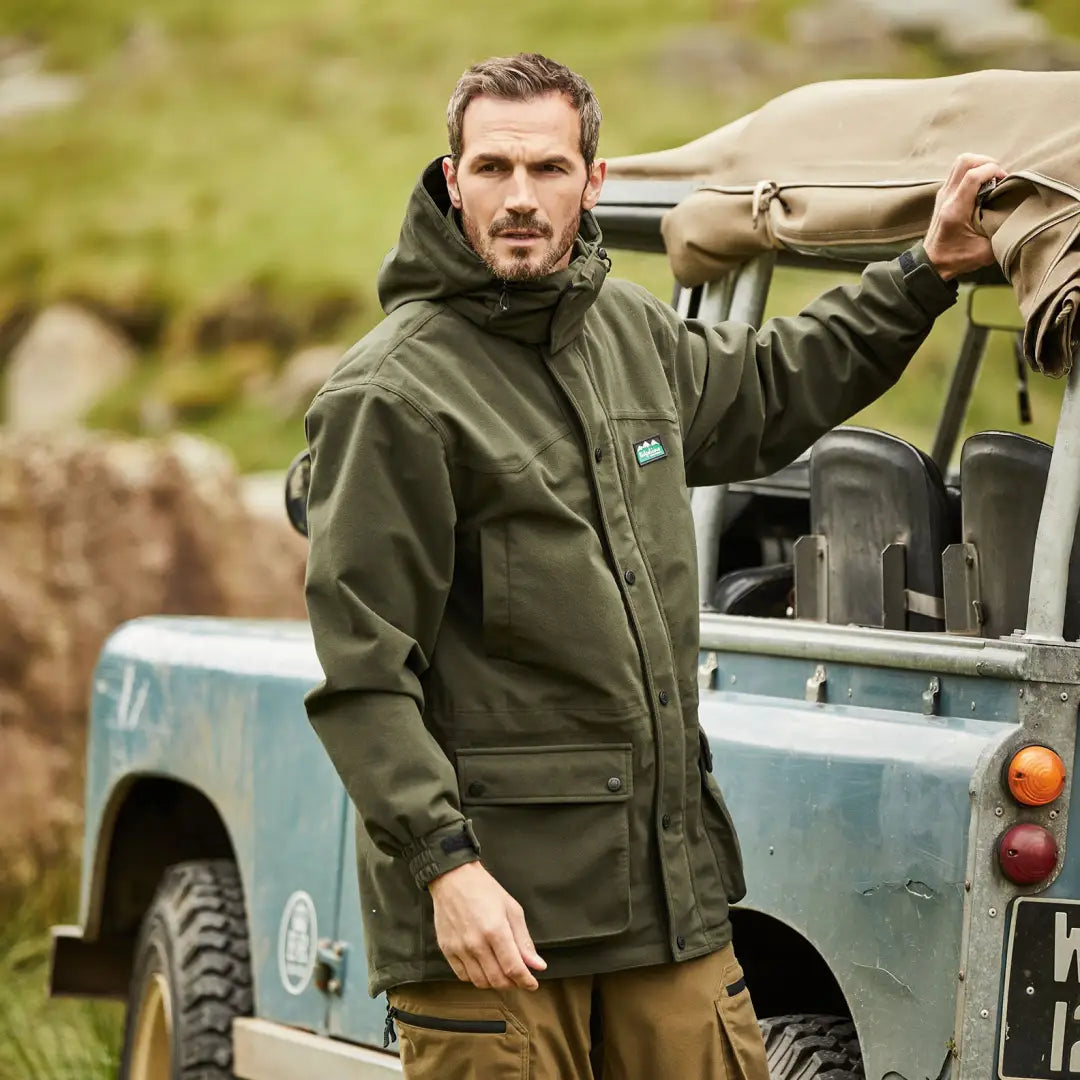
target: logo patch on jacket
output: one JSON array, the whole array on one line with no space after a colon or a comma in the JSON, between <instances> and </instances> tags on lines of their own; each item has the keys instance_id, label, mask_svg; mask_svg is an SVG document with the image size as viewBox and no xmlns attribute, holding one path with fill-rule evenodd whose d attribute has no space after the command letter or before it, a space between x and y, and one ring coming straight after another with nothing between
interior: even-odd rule
<instances>
[{"instance_id":1,"label":"logo patch on jacket","mask_svg":"<svg viewBox=\"0 0 1080 1080\"><path fill-rule=\"evenodd\" d=\"M638 465L643 466L666 457L666 450L659 435L655 435L634 444L634 450Z\"/></svg>"}]
</instances>

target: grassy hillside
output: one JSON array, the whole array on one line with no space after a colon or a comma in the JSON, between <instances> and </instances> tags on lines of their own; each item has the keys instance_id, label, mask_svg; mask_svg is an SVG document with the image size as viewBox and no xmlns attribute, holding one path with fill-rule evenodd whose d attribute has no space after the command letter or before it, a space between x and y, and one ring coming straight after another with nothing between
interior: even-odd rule
<instances>
[{"instance_id":1,"label":"grassy hillside","mask_svg":"<svg viewBox=\"0 0 1080 1080\"><path fill-rule=\"evenodd\" d=\"M233 358L207 347L199 332L207 316L254 292L287 324L287 340L352 341L379 317L373 286L375 270L394 239L407 192L424 163L444 149L443 105L458 73L476 57L531 48L555 55L589 75L606 110L601 150L609 155L673 145L722 123L780 89L839 72L824 57L792 55L778 66L753 52L759 39L783 40L791 0L723 3L715 0L596 0L586 5L563 0L515 5L479 0L449 15L428 0L356 5L345 0L161 0L150 7L139 0L10 0L0 8L0 34L24 34L44 44L49 69L84 75L86 96L70 109L5 121L0 134L0 317L17 303L84 294L145 328L148 363L138 382L94 414L100 423L138 430L137 394L177 383L163 369L200 351L196 399L210 386L234 387ZM231 443L249 469L282 464L301 443L299 427L250 402L218 408L177 409L181 422ZM948 70L946 61L913 44L890 61L894 69L927 75ZM669 285L662 265L623 257L616 268L665 294ZM1048 0L1041 6L1065 28L1080 26L1072 0ZM265 361L271 370L283 357L280 349Z\"/></svg>"}]
</instances>

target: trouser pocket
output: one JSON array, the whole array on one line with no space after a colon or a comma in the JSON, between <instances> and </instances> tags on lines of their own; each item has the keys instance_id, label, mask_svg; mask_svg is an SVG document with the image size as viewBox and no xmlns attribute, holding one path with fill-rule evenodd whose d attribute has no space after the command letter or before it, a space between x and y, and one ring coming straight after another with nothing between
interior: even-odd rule
<instances>
[{"instance_id":1,"label":"trouser pocket","mask_svg":"<svg viewBox=\"0 0 1080 1080\"><path fill-rule=\"evenodd\" d=\"M392 991L387 1016L387 1031L396 1028L404 1080L472 1080L477 1077L493 1080L528 1080L528 1039L526 1031L509 1012L495 1005L470 1005L450 1003L440 1006L438 1015L395 1004L400 998Z\"/></svg>"},{"instance_id":2,"label":"trouser pocket","mask_svg":"<svg viewBox=\"0 0 1080 1080\"><path fill-rule=\"evenodd\" d=\"M725 970L716 1004L727 1080L770 1080L764 1043L741 966L737 962Z\"/></svg>"}]
</instances>

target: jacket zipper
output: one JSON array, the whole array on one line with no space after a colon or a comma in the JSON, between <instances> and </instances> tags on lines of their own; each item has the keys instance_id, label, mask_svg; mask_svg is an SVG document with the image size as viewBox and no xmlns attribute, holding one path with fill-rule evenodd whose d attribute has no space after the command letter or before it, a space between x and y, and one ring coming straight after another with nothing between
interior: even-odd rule
<instances>
[{"instance_id":1,"label":"jacket zipper","mask_svg":"<svg viewBox=\"0 0 1080 1080\"><path fill-rule=\"evenodd\" d=\"M426 1029L460 1033L479 1034L506 1034L507 1022L503 1020L481 1020L451 1019L418 1014L388 1006L384 1031L384 1048L388 1047L392 1040L396 1040L395 1021L411 1026Z\"/></svg>"}]
</instances>

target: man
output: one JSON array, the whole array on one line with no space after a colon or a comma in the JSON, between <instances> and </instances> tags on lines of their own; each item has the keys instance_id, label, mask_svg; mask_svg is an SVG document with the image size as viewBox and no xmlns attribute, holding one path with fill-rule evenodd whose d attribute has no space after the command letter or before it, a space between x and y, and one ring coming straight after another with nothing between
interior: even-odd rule
<instances>
[{"instance_id":1,"label":"man","mask_svg":"<svg viewBox=\"0 0 1080 1080\"><path fill-rule=\"evenodd\" d=\"M312 458L307 600L325 682L308 697L309 715L358 810L358 852L371 992L389 991L388 1035L396 1024L406 1078L587 1078L592 1016L603 1020L605 1077L767 1080L762 1041L731 941L728 905L744 894L738 844L697 726L698 603L688 486L771 473L892 385L956 290L946 279L991 261L989 243L970 226L979 186L1004 172L986 158L962 157L942 191L926 241L900 261L869 267L859 286L833 290L795 317L765 326L687 324L643 289L611 278L592 210L600 194L606 165L595 157L601 113L586 81L538 54L479 63L463 75L448 105L450 154L424 171L378 283L387 318L351 351L315 400L306 419Z\"/></svg>"}]
</instances>

